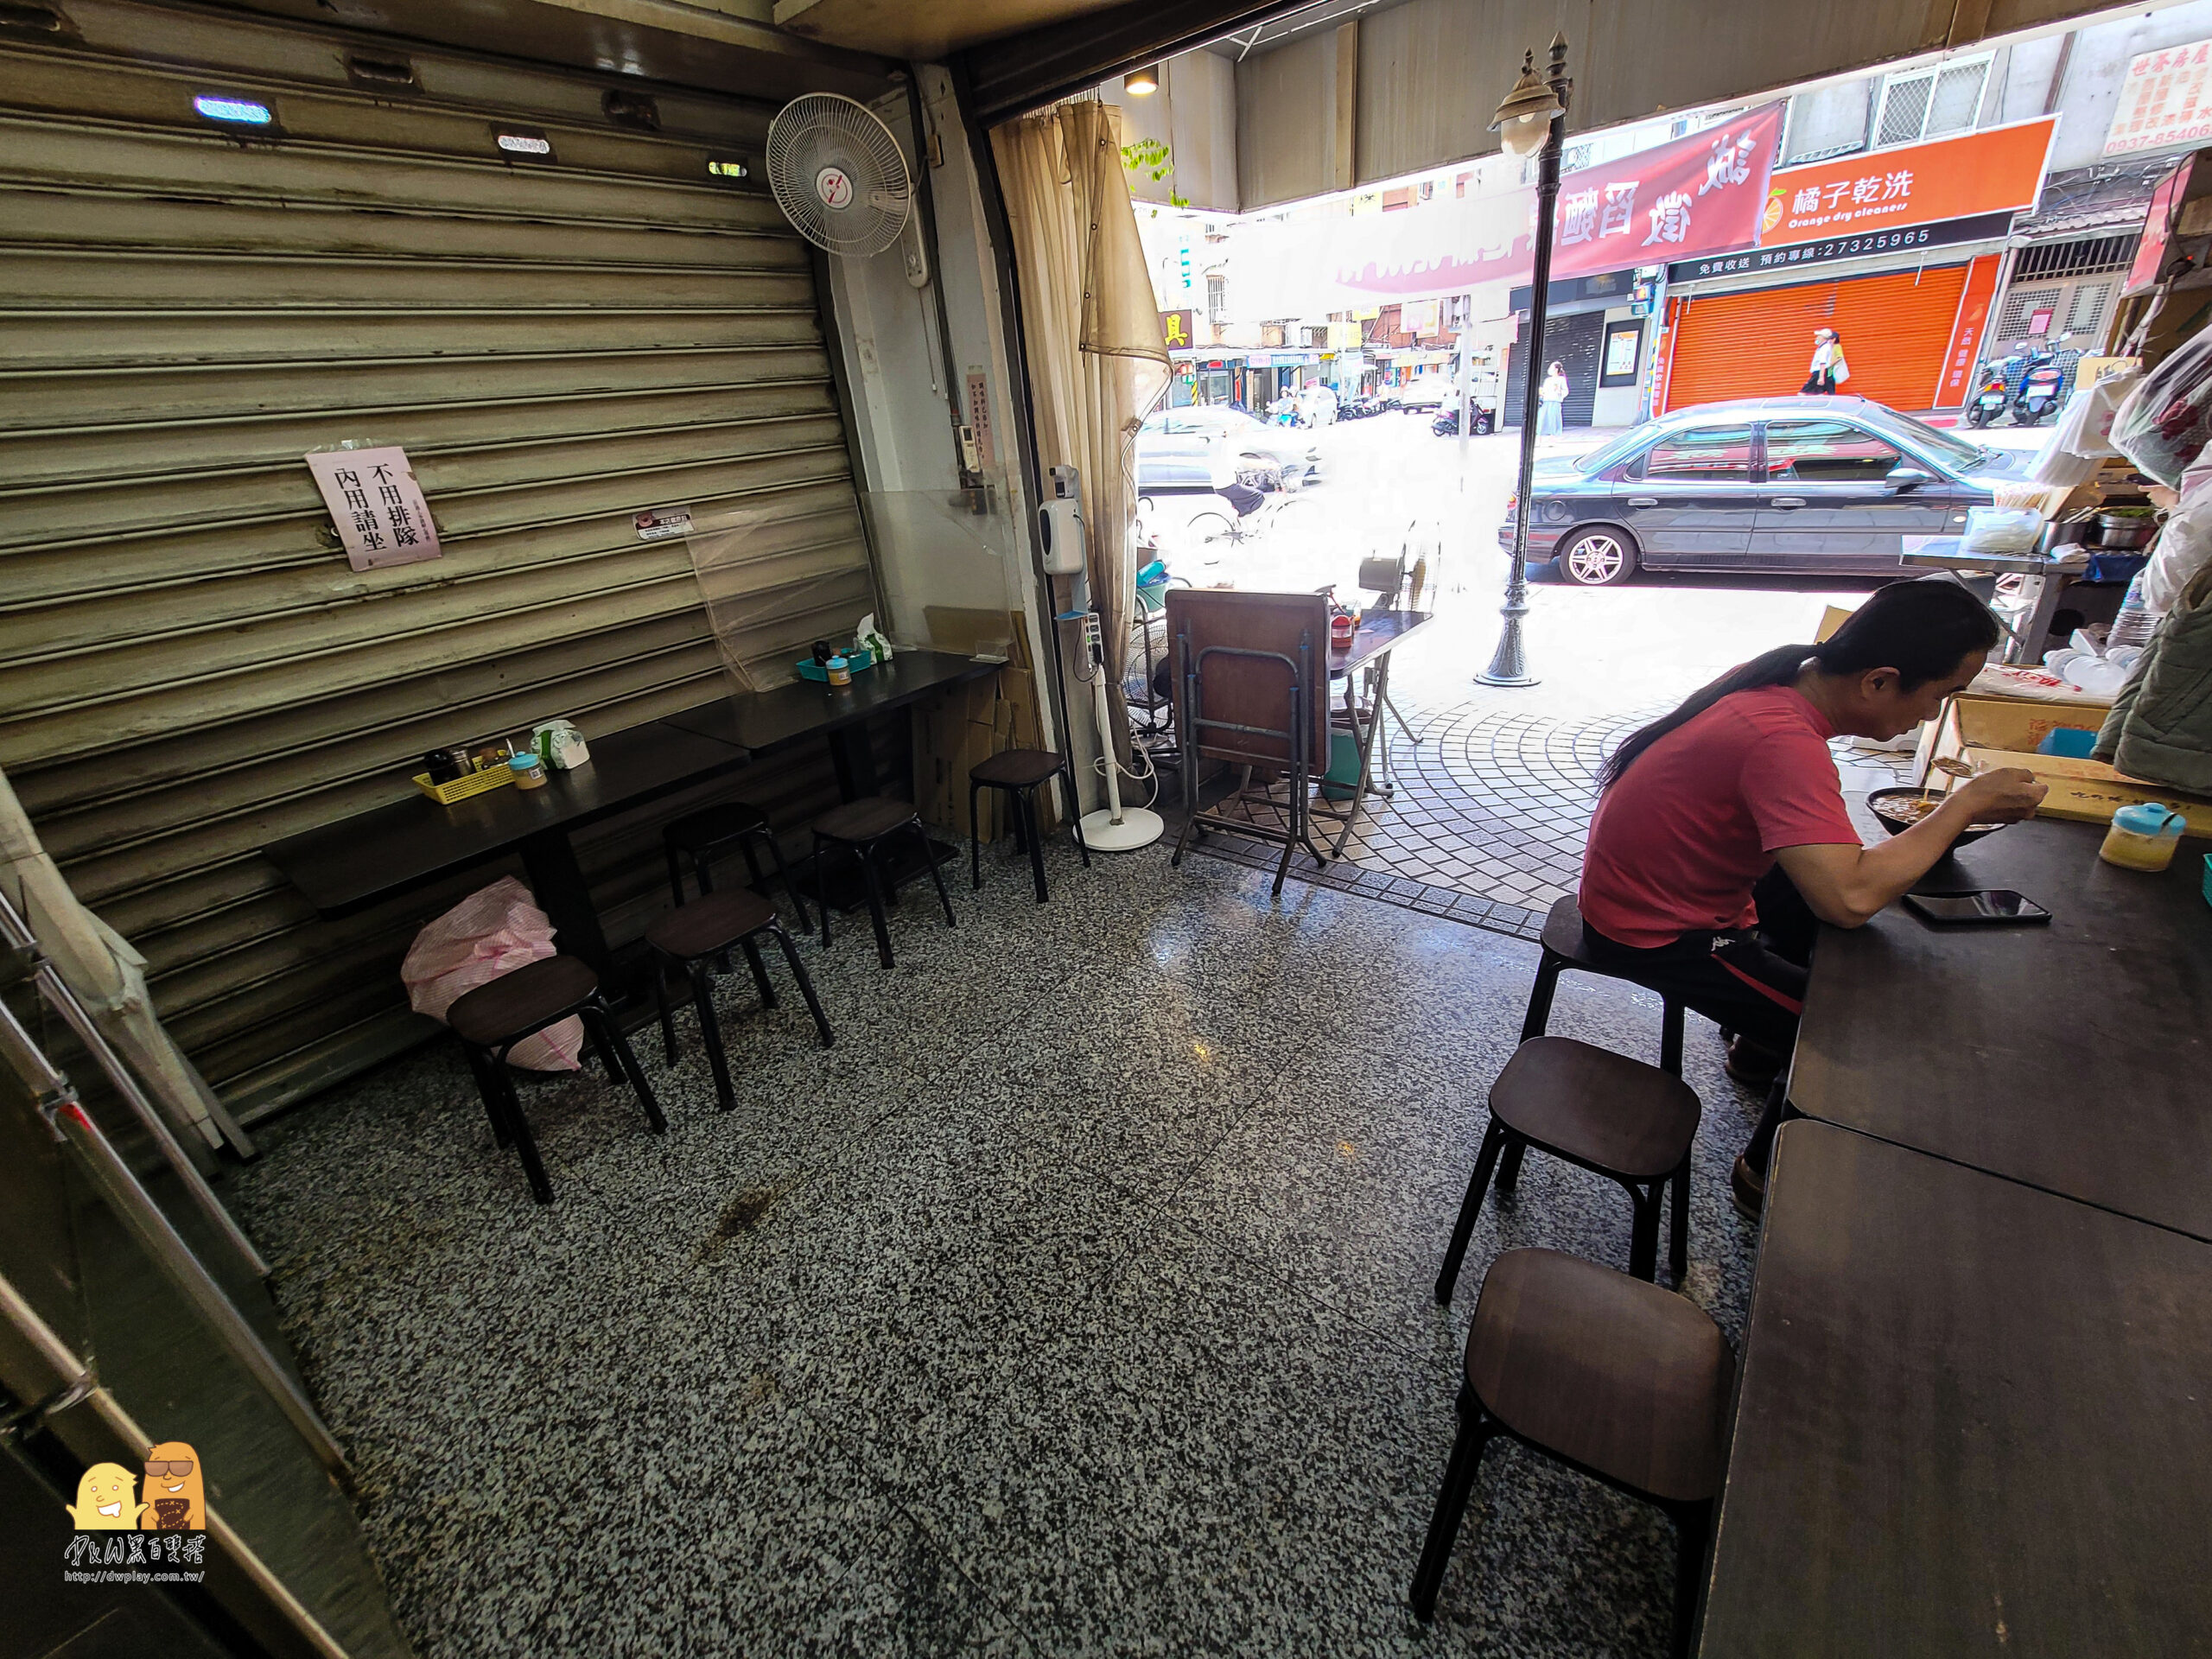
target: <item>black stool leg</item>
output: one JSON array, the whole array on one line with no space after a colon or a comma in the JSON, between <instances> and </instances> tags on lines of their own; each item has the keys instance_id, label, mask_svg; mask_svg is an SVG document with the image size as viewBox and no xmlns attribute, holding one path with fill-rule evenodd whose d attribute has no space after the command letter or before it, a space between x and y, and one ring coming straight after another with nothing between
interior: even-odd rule
<instances>
[{"instance_id":1,"label":"black stool leg","mask_svg":"<svg viewBox=\"0 0 2212 1659\"><path fill-rule=\"evenodd\" d=\"M671 1009L666 989L666 970L669 964L656 955L652 963L653 982L658 1020L664 1039L666 1062L671 1066L677 1063L678 1053Z\"/></svg>"},{"instance_id":2,"label":"black stool leg","mask_svg":"<svg viewBox=\"0 0 2212 1659\"><path fill-rule=\"evenodd\" d=\"M980 872L980 823L978 814L981 785L971 779L969 794L971 868L971 891L980 891L982 884Z\"/></svg>"},{"instance_id":3,"label":"black stool leg","mask_svg":"<svg viewBox=\"0 0 2212 1659\"><path fill-rule=\"evenodd\" d=\"M1083 834L1079 803L1077 794L1072 768L1064 768L1064 774L1067 780L1067 791L1070 805L1070 825L1073 839L1077 846L1084 867L1089 868L1090 864L1087 845Z\"/></svg>"},{"instance_id":4,"label":"black stool leg","mask_svg":"<svg viewBox=\"0 0 2212 1659\"><path fill-rule=\"evenodd\" d=\"M552 1190L512 1079L505 1071L506 1047L486 1056L486 1065L498 1088L515 1145L537 1201L543 1205L553 1202Z\"/></svg>"},{"instance_id":5,"label":"black stool leg","mask_svg":"<svg viewBox=\"0 0 2212 1659\"><path fill-rule=\"evenodd\" d=\"M497 1146L505 1149L512 1144L512 1136L502 1112L497 1086L486 1072L484 1057L474 1046L463 1041L461 1046L487 1115Z\"/></svg>"},{"instance_id":6,"label":"black stool leg","mask_svg":"<svg viewBox=\"0 0 2212 1659\"><path fill-rule=\"evenodd\" d=\"M1647 1189L1624 1182L1633 1198L1630 1274L1633 1277L1656 1283L1657 1247L1661 1206L1667 1182L1655 1182Z\"/></svg>"},{"instance_id":7,"label":"black stool leg","mask_svg":"<svg viewBox=\"0 0 2212 1659\"><path fill-rule=\"evenodd\" d=\"M813 837L813 849L810 858L817 888L817 902L821 915L821 945L825 951L830 945L830 906L823 870L823 838L817 831Z\"/></svg>"},{"instance_id":8,"label":"black stool leg","mask_svg":"<svg viewBox=\"0 0 2212 1659\"><path fill-rule=\"evenodd\" d=\"M1681 1076L1684 1031L1684 1010L1681 1003L1670 998L1662 1004L1662 1069L1678 1078Z\"/></svg>"},{"instance_id":9,"label":"black stool leg","mask_svg":"<svg viewBox=\"0 0 2212 1659\"><path fill-rule=\"evenodd\" d=\"M712 992L713 976L709 958L701 957L686 963L702 1034L715 1088L720 1110L732 1110L735 1104L721 1035L713 1003Z\"/></svg>"},{"instance_id":10,"label":"black stool leg","mask_svg":"<svg viewBox=\"0 0 2212 1659\"><path fill-rule=\"evenodd\" d=\"M685 902L681 867L681 854L673 843L664 843L664 847L673 904L679 908Z\"/></svg>"},{"instance_id":11,"label":"black stool leg","mask_svg":"<svg viewBox=\"0 0 2212 1659\"><path fill-rule=\"evenodd\" d=\"M603 1065L611 1082L617 1087L623 1085L626 1080L612 1052L597 1027L588 1019L584 1023L586 1035L593 1051Z\"/></svg>"},{"instance_id":12,"label":"black stool leg","mask_svg":"<svg viewBox=\"0 0 2212 1659\"><path fill-rule=\"evenodd\" d=\"M1506 1130L1492 1117L1481 1144L1477 1164L1455 1224L1435 1288L1438 1304L1449 1306L1467 1247L1501 1150L1508 1137Z\"/></svg>"},{"instance_id":13,"label":"black stool leg","mask_svg":"<svg viewBox=\"0 0 2212 1659\"><path fill-rule=\"evenodd\" d=\"M873 858L874 842L855 847L855 853L860 861L872 922L878 944L880 961L882 969L890 969L895 965L888 932L885 901Z\"/></svg>"},{"instance_id":14,"label":"black stool leg","mask_svg":"<svg viewBox=\"0 0 2212 1659\"><path fill-rule=\"evenodd\" d=\"M1565 960L1546 948L1542 952L1539 968L1524 1019L1520 1040L1524 1043L1545 1033L1560 971L1566 964Z\"/></svg>"},{"instance_id":15,"label":"black stool leg","mask_svg":"<svg viewBox=\"0 0 2212 1659\"><path fill-rule=\"evenodd\" d=\"M764 1008L774 1008L777 1005L776 995L753 938L748 935L741 944L748 963Z\"/></svg>"},{"instance_id":16,"label":"black stool leg","mask_svg":"<svg viewBox=\"0 0 2212 1659\"><path fill-rule=\"evenodd\" d=\"M783 960L791 964L791 978L798 981L798 994L807 1000L807 1012L814 1014L814 1027L823 1034L823 1048L836 1047L836 1037L823 1011L822 999L814 995L814 981L807 977L807 964L798 960L798 947L791 942L791 936L779 926L772 930L783 948Z\"/></svg>"},{"instance_id":17,"label":"black stool leg","mask_svg":"<svg viewBox=\"0 0 2212 1659\"><path fill-rule=\"evenodd\" d=\"M1433 1618L1441 1584L1486 1445L1495 1432L1487 1415L1467 1389L1462 1388L1459 1404L1461 1423L1448 1463L1411 1592L1413 1611L1424 1624Z\"/></svg>"},{"instance_id":18,"label":"black stool leg","mask_svg":"<svg viewBox=\"0 0 2212 1659\"><path fill-rule=\"evenodd\" d=\"M1042 905L1049 900L1046 880L1041 849L1041 831L1035 809L1034 791L1033 788L1014 791L1016 819L1024 825L1038 904Z\"/></svg>"},{"instance_id":19,"label":"black stool leg","mask_svg":"<svg viewBox=\"0 0 2212 1659\"><path fill-rule=\"evenodd\" d=\"M620 1064L620 1071L641 1103L654 1133L664 1133L667 1126L658 1099L604 1001L594 995L578 1010L588 1027L597 1034L605 1052L609 1050Z\"/></svg>"},{"instance_id":20,"label":"black stool leg","mask_svg":"<svg viewBox=\"0 0 2212 1659\"><path fill-rule=\"evenodd\" d=\"M916 818L910 826L922 843L924 861L930 874L943 906L949 926L957 927L957 918L925 826Z\"/></svg>"},{"instance_id":21,"label":"black stool leg","mask_svg":"<svg viewBox=\"0 0 2212 1659\"><path fill-rule=\"evenodd\" d=\"M1671 1179L1671 1236L1669 1258L1670 1270L1675 1288L1681 1289L1686 1281L1688 1255L1688 1219L1691 1160L1687 1152L1682 1163Z\"/></svg>"},{"instance_id":22,"label":"black stool leg","mask_svg":"<svg viewBox=\"0 0 2212 1659\"><path fill-rule=\"evenodd\" d=\"M1707 1502L1671 1507L1678 1534L1678 1550L1675 1592L1670 1651L1675 1659L1688 1659L1693 1646L1699 1602L1705 1580L1711 1532L1711 1503Z\"/></svg>"},{"instance_id":23,"label":"black stool leg","mask_svg":"<svg viewBox=\"0 0 2212 1659\"><path fill-rule=\"evenodd\" d=\"M766 843L779 880L792 906L800 930L807 931L810 923L806 908L789 872L778 840L772 830L765 829L757 832Z\"/></svg>"},{"instance_id":24,"label":"black stool leg","mask_svg":"<svg viewBox=\"0 0 2212 1659\"><path fill-rule=\"evenodd\" d=\"M1525 1143L1515 1138L1507 1146L1500 1160L1495 1185L1502 1193L1516 1189L1522 1162Z\"/></svg>"}]
</instances>

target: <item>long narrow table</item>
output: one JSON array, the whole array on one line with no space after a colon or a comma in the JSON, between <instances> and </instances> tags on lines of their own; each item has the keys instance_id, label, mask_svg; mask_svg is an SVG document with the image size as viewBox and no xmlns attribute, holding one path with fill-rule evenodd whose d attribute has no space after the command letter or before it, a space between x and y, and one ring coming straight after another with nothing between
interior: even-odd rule
<instances>
[{"instance_id":1,"label":"long narrow table","mask_svg":"<svg viewBox=\"0 0 2212 1659\"><path fill-rule=\"evenodd\" d=\"M870 717L899 710L945 686L994 674L1001 664L936 652L906 652L840 689L804 680L760 693L734 693L666 718L591 738L591 762L576 771L554 773L541 789L500 788L447 807L418 795L275 843L265 853L321 914L341 917L486 859L518 853L563 949L607 973L610 964L605 934L569 838L574 830L743 767L757 755L785 748L812 737L828 737L843 798L874 792L877 782L864 730Z\"/></svg>"},{"instance_id":2,"label":"long narrow table","mask_svg":"<svg viewBox=\"0 0 2212 1659\"><path fill-rule=\"evenodd\" d=\"M2039 820L2012 826L1959 851L1919 884L1924 892L2009 887L2045 906L2055 918L2044 927L1936 929L1895 906L1858 931L1824 930L1816 950L1789 1089L1790 1103L1805 1115L2203 1239L2212 1239L2212 915L2200 893L2207 842L2185 841L2171 868L2158 876L2117 869L2097 858L2101 826Z\"/></svg>"},{"instance_id":3,"label":"long narrow table","mask_svg":"<svg viewBox=\"0 0 2212 1659\"><path fill-rule=\"evenodd\" d=\"M1700 1652L1713 1659L1827 1659L1979 1654L2030 1659L2202 1653L2212 1638L2212 1244L1821 1122L1785 1125L1773 1162Z\"/></svg>"},{"instance_id":4,"label":"long narrow table","mask_svg":"<svg viewBox=\"0 0 2212 1659\"><path fill-rule=\"evenodd\" d=\"M1331 649L1327 661L1328 678L1344 682L1344 711L1358 749L1359 777L1331 852L1340 858L1370 793L1391 794L1387 718L1396 714L1389 699L1389 671L1397 647L1434 620L1433 613L1377 608L1361 614L1353 639L1345 647ZM1357 699L1363 677L1370 702L1369 718L1363 724L1359 721ZM1382 775L1379 783L1376 777L1377 757Z\"/></svg>"}]
</instances>

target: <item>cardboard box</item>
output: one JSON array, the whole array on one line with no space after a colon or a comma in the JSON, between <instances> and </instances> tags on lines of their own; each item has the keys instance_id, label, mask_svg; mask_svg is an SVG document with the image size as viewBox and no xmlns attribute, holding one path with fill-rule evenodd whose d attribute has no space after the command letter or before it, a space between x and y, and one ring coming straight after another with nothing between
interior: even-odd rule
<instances>
[{"instance_id":1,"label":"cardboard box","mask_svg":"<svg viewBox=\"0 0 2212 1659\"><path fill-rule=\"evenodd\" d=\"M1965 758L1981 767L2024 767L2048 785L2049 792L2037 810L2037 817L2106 824L2120 806L2155 800L2183 815L2188 836L2212 837L2212 800L2126 776L2102 762L2032 753L1969 747Z\"/></svg>"},{"instance_id":2,"label":"cardboard box","mask_svg":"<svg viewBox=\"0 0 2212 1659\"><path fill-rule=\"evenodd\" d=\"M2109 712L2108 703L2071 701L2035 701L1963 693L1950 699L1941 716L1934 753L1938 757L1957 756L1972 748L2032 753L2052 730L2061 728L2101 730Z\"/></svg>"}]
</instances>

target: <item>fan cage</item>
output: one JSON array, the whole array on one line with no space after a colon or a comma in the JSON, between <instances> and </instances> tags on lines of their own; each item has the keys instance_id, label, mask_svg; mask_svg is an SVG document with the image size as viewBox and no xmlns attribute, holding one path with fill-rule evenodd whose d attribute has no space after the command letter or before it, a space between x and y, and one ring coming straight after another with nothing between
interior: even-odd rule
<instances>
[{"instance_id":1,"label":"fan cage","mask_svg":"<svg viewBox=\"0 0 2212 1659\"><path fill-rule=\"evenodd\" d=\"M784 107L772 123L766 146L766 166L772 194L792 226L817 246L842 256L865 257L881 252L895 244L911 213L912 184L904 156L888 127L862 104L836 93L804 94ZM842 173L852 187L849 205L831 207L823 199L820 181L830 168Z\"/></svg>"}]
</instances>

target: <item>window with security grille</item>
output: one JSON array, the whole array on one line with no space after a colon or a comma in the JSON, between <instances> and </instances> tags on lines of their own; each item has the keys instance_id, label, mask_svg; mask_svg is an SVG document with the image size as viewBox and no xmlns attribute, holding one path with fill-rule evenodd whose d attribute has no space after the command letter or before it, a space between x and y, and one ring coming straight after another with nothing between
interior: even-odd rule
<instances>
[{"instance_id":1,"label":"window with security grille","mask_svg":"<svg viewBox=\"0 0 2212 1659\"><path fill-rule=\"evenodd\" d=\"M1206 278L1208 321L1217 326L1225 324L1227 321L1225 299L1225 278L1220 276L1209 275Z\"/></svg>"},{"instance_id":2,"label":"window with security grille","mask_svg":"<svg viewBox=\"0 0 2212 1659\"><path fill-rule=\"evenodd\" d=\"M1885 84L1876 130L1875 148L1902 145L1968 131L1974 128L1991 60L1986 57L1892 76Z\"/></svg>"},{"instance_id":3,"label":"window with security grille","mask_svg":"<svg viewBox=\"0 0 2212 1659\"><path fill-rule=\"evenodd\" d=\"M2126 270L2132 264L2138 240L2135 233L2049 243L2023 248L2016 257L2012 275L2014 281L2057 278Z\"/></svg>"}]
</instances>

